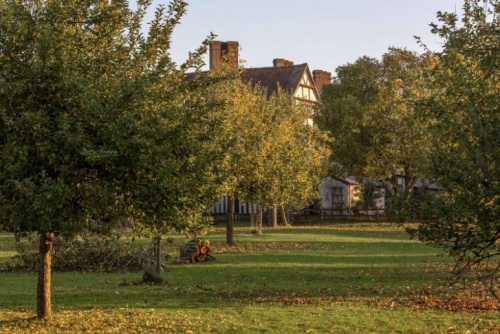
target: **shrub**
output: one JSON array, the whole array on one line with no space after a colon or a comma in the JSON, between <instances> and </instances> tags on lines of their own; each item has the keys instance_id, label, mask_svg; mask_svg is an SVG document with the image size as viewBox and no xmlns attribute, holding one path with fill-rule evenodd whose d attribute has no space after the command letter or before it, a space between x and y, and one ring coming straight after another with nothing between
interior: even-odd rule
<instances>
[{"instance_id":1,"label":"shrub","mask_svg":"<svg viewBox=\"0 0 500 334\"><path fill-rule=\"evenodd\" d=\"M66 271L89 271L110 272L119 270L140 271L146 266L154 263L154 255L152 245L139 247L133 246L131 241L120 241L120 234L116 234L105 236L85 232L80 234L76 238L67 239L60 237L55 237L53 245L54 248L52 262L52 269L59 272ZM35 234L29 234L23 241L23 243L17 245L17 255L7 262L7 269L14 270L22 269L27 270L36 270L38 263L38 257L39 237ZM171 237L162 244L162 248L167 248L172 241ZM163 249L163 260L169 257L167 251Z\"/></svg>"}]
</instances>

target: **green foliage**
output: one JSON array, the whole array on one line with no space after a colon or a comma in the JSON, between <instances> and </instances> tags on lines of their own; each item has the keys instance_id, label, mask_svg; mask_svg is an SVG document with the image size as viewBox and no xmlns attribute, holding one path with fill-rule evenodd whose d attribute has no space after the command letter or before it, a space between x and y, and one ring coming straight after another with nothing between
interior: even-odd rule
<instances>
[{"instance_id":1,"label":"green foliage","mask_svg":"<svg viewBox=\"0 0 500 334\"><path fill-rule=\"evenodd\" d=\"M135 11L130 9L127 1L42 1L0 1L0 215L7 218L9 225L19 227L24 231L54 231L69 235L85 229L105 232L122 219L133 216L137 222L160 229L188 231L202 221L194 218L196 212L200 212L220 194L211 169L219 154L209 144L220 122L209 114L214 107L204 96L208 87L216 80L212 77L190 82L182 81L186 69L203 66L201 55L206 52L211 37L179 67L169 57L172 31L184 14L187 4L181 0L175 0L167 7L158 7L146 36L142 32L142 22L151 1L139 0Z\"/></svg>"},{"instance_id":2,"label":"green foliage","mask_svg":"<svg viewBox=\"0 0 500 334\"><path fill-rule=\"evenodd\" d=\"M223 178L227 193L237 196L243 200L269 207L282 204L294 206L300 206L318 196L317 188L325 170L328 153L326 145L327 137L315 126L306 126L308 115L302 105L298 105L291 95L281 90L269 97L266 91L258 85L243 83L238 75L232 82L219 85L215 91L214 98L225 102L228 107L221 110L224 120L224 135L220 138L222 143L230 142L234 144L226 150L225 158L220 161L218 169Z\"/></svg>"},{"instance_id":3,"label":"green foliage","mask_svg":"<svg viewBox=\"0 0 500 334\"><path fill-rule=\"evenodd\" d=\"M354 208L358 210L369 210L376 209L378 200L382 198L383 194L382 187L378 183L368 179L362 181L360 186L355 189L355 195L358 199L354 203Z\"/></svg>"},{"instance_id":4,"label":"green foliage","mask_svg":"<svg viewBox=\"0 0 500 334\"><path fill-rule=\"evenodd\" d=\"M451 13L438 13L439 24L432 24L433 32L445 41L443 52L435 54L433 70L427 73L432 84L430 88L434 93L418 109L419 116L432 120L432 125L429 129L433 148L426 158L431 162L426 170L426 174L440 183L445 190L441 195L429 197L424 201L405 201L399 204L402 216L415 216L425 222L410 232L424 242L445 247L457 261L457 273L487 262L490 266L482 266L484 276L490 278L498 263L494 258L500 254L497 242L500 235L500 223L498 217L500 210L500 131L500 86L500 22L498 16L500 5L490 1L486 11L485 2L477 0L465 1L464 13L460 24L458 15Z\"/></svg>"},{"instance_id":5,"label":"green foliage","mask_svg":"<svg viewBox=\"0 0 500 334\"><path fill-rule=\"evenodd\" d=\"M429 93L419 75L428 66L429 54L420 55L404 49L390 48L380 61L374 58L362 57L355 62L338 67L332 84L323 86L322 104L316 114L315 121L322 129L330 132L334 139L332 143L332 159L335 163L332 167L331 174L338 177L352 175L362 179L367 178L380 182L389 196L400 196L396 175L405 175L407 186L411 189L421 175L422 154L428 147L424 133L426 121L415 117L413 110L415 103Z\"/></svg>"},{"instance_id":6,"label":"green foliage","mask_svg":"<svg viewBox=\"0 0 500 334\"><path fill-rule=\"evenodd\" d=\"M154 256L152 246L148 245L139 247L135 246L129 241L124 242L120 240L120 234L116 234L104 236L91 233L86 232L78 234L77 237L68 239L57 237L54 240L53 248L52 267L54 271L58 272L71 271L94 272L137 271L142 270L144 266L151 265ZM16 245L17 254L10 260L6 264L6 269L11 270L36 270L39 259L39 237L35 234L28 234L21 244ZM163 261L169 258L169 254L165 251ZM162 244L165 249L171 242Z\"/></svg>"}]
</instances>

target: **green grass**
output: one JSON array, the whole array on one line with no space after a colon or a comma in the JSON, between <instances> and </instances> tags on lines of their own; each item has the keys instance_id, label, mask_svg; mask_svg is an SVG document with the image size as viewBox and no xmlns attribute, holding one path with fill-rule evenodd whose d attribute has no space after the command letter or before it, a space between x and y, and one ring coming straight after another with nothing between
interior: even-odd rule
<instances>
[{"instance_id":1,"label":"green grass","mask_svg":"<svg viewBox=\"0 0 500 334\"><path fill-rule=\"evenodd\" d=\"M248 252L226 249L216 254L217 261L192 265L172 266L165 276L168 283L161 286L133 285L141 279L141 273L53 273L53 300L56 322L65 323L80 316L97 317L104 311L111 315L106 318L119 319L120 314L134 313L133 319L158 318L157 322L140 321L126 328L132 332L135 325L141 328L140 332L153 332L170 324L177 332L252 333L303 333L307 332L324 333L373 332L377 333L440 332L479 330L497 332L500 316L494 312L473 313L417 310L404 304L411 293L425 284L438 286L447 281L449 260L438 250L408 239L404 232L388 224L340 225L292 228L266 229L261 237L252 235L249 228L236 229L236 241L240 243L262 243L255 251ZM0 330L11 327L20 332L31 330L55 331L54 324L45 324L35 320L28 320L35 306L36 274L0 272ZM0 233L0 269L2 261L15 254L13 235ZM225 240L224 230L220 229L205 238L217 243ZM402 301L394 308L386 307L393 301ZM287 305L294 300L307 304L303 305ZM149 241L143 238L133 242L139 245ZM116 322L103 329L119 328ZM308 244L308 248L298 249L297 244ZM175 236L176 242L183 242L183 236ZM61 329L71 333L70 327Z\"/></svg>"}]
</instances>

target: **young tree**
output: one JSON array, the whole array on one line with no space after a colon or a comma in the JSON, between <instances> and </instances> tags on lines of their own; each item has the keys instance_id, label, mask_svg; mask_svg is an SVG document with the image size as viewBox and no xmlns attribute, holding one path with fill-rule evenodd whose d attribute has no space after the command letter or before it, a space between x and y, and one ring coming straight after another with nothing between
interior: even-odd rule
<instances>
[{"instance_id":1,"label":"young tree","mask_svg":"<svg viewBox=\"0 0 500 334\"><path fill-rule=\"evenodd\" d=\"M234 244L232 201L236 196L242 200L271 208L289 205L296 206L318 196L317 188L323 173L328 153L324 143L326 137L315 126L306 126L307 112L288 94L281 91L269 97L266 91L257 84L243 82L238 74L232 81L219 85L213 95L214 99L224 101L227 107L220 109L224 120L224 134L221 138L221 148L225 142L232 145L225 148L225 158L219 161L218 168L229 199L228 216L227 241L230 245ZM228 68L220 68L220 72L228 71Z\"/></svg>"},{"instance_id":2,"label":"young tree","mask_svg":"<svg viewBox=\"0 0 500 334\"><path fill-rule=\"evenodd\" d=\"M328 137L314 125L307 125L308 114L301 104L297 104L293 97L285 92L279 90L269 98L265 100L261 108L261 112L265 119L265 123L257 132L252 133L256 137L254 149L249 152L248 162L244 167L244 176L240 192L245 198L268 208L280 208L283 212L285 206L299 208L319 197L318 189L321 178L325 175L329 151L326 144ZM276 218L273 223L277 223Z\"/></svg>"},{"instance_id":3,"label":"young tree","mask_svg":"<svg viewBox=\"0 0 500 334\"><path fill-rule=\"evenodd\" d=\"M400 195L397 175L403 175L406 180L406 186L410 193L422 173L420 166L422 152L427 149L426 138L422 135L427 123L414 115L414 103L429 94L419 75L428 66L429 58L427 54L421 55L402 49L391 48L388 53L384 54L381 61L363 56L354 63L341 66L336 70L337 74L332 85L325 85L323 91L322 104L319 109L315 121L322 129L330 132L334 139L332 143L333 159L335 163L333 173L341 177L347 174L362 178L368 178L380 182L390 197L396 197Z\"/></svg>"},{"instance_id":4,"label":"young tree","mask_svg":"<svg viewBox=\"0 0 500 334\"><path fill-rule=\"evenodd\" d=\"M302 104L297 104L293 97L280 90L269 100L274 111L269 113L270 117L274 119L274 131L268 136L274 143L268 153L270 158L265 168L266 182L265 191L261 196L263 202L269 207L280 208L283 219L285 217L285 207L296 208L302 208L319 198L318 190L321 180L326 174L330 152L327 145L329 138L325 133L318 128L316 124L308 125L308 113ZM276 217L273 223L277 224Z\"/></svg>"},{"instance_id":5,"label":"young tree","mask_svg":"<svg viewBox=\"0 0 500 334\"><path fill-rule=\"evenodd\" d=\"M432 119L429 130L432 140L432 148L427 157L429 163L425 174L438 181L444 190L439 196L433 196L424 201L405 201L399 205L402 216L416 216L424 222L411 232L423 242L444 247L457 261L456 273L461 273L470 268L489 261L494 270L483 272L484 277L493 278L500 264L496 258L500 253L498 242L500 235L500 223L498 217L500 210L500 91L500 21L498 16L500 5L495 1L467 0L464 5L464 12L461 22L456 14L438 12L439 24L432 24L433 32L445 41L443 51L435 54L433 70L428 73L434 94L416 109L422 118ZM490 290L495 291L492 278Z\"/></svg>"},{"instance_id":6,"label":"young tree","mask_svg":"<svg viewBox=\"0 0 500 334\"><path fill-rule=\"evenodd\" d=\"M52 241L55 235L72 235L85 229L106 233L121 219L135 216L140 222L157 225L164 222L178 230L189 230L193 224L192 214L213 200L217 191L207 186L213 179L212 151L208 149L212 133L219 121L209 114L214 107L204 96L214 78L185 83L181 79L188 68L202 66L201 55L206 51L209 39L179 67L169 58L171 34L185 12L186 4L183 0L174 0L167 8L159 7L146 37L141 32L143 19L151 0L138 0L137 10L130 10L127 1L81 0L52 0L0 1L0 211L10 226L26 231L38 232L40 236L40 260L38 276L37 311L39 317L51 317L50 284Z\"/></svg>"},{"instance_id":7,"label":"young tree","mask_svg":"<svg viewBox=\"0 0 500 334\"><path fill-rule=\"evenodd\" d=\"M225 61L220 67L210 74L220 76L232 75L231 79L216 86L210 96L214 102L220 105L217 118L224 120L221 127L222 134L217 137L217 145L223 154L223 158L218 160L217 172L222 181L224 192L228 197L226 241L230 245L234 245L234 224L233 201L237 196L241 199L245 197L242 185L245 178L250 176L245 174L247 164L251 155L251 151L257 149L260 141L265 139L259 134L265 124L265 118L262 107L267 101L267 93L258 85L245 84L241 79L239 70L232 68Z\"/></svg>"}]
</instances>

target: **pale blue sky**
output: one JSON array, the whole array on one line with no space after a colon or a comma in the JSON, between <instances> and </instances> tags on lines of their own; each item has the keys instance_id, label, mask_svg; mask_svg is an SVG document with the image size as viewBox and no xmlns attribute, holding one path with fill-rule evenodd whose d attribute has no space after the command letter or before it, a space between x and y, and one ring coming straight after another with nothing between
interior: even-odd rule
<instances>
[{"instance_id":1,"label":"pale blue sky","mask_svg":"<svg viewBox=\"0 0 500 334\"><path fill-rule=\"evenodd\" d=\"M296 63L309 63L311 70L320 69L333 72L337 66L353 61L364 55L379 57L391 46L406 47L413 50L421 50L412 36L417 35L432 49L436 50L440 48L439 39L431 34L429 24L436 21L436 11L460 11L464 0L188 0L189 5L187 14L174 32L171 54L174 60L180 64L185 58L188 52L196 49L200 43L211 31L218 35L218 41L238 41L242 49L240 58L246 60L248 67L272 66L272 58L285 58ZM154 7L168 0L154 0Z\"/></svg>"}]
</instances>

